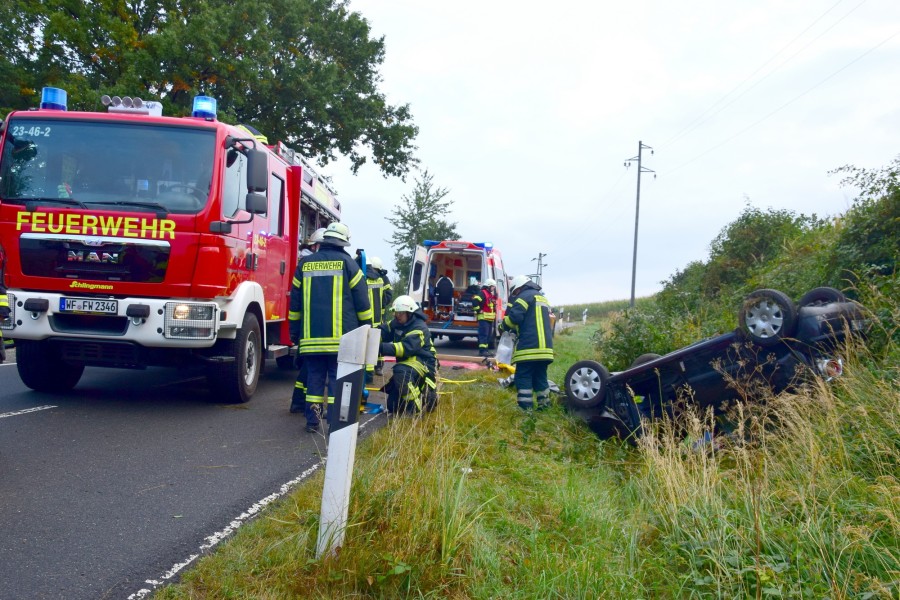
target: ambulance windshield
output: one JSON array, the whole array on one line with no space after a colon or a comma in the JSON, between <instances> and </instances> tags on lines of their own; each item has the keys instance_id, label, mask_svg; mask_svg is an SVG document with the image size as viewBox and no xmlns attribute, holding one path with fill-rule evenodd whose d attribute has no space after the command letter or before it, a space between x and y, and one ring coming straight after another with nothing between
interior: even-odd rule
<instances>
[{"instance_id":1,"label":"ambulance windshield","mask_svg":"<svg viewBox=\"0 0 900 600\"><path fill-rule=\"evenodd\" d=\"M13 118L9 123L0 166L0 200L14 203L36 201L70 204L81 207L128 211L161 209L173 213L196 213L205 206L210 192L214 157L215 135L211 130L118 123Z\"/></svg>"}]
</instances>

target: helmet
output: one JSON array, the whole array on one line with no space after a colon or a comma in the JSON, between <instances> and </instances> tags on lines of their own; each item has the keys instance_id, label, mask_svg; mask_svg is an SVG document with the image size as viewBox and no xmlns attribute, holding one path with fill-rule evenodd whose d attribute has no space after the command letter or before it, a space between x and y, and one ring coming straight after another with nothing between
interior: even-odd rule
<instances>
[{"instance_id":1,"label":"helmet","mask_svg":"<svg viewBox=\"0 0 900 600\"><path fill-rule=\"evenodd\" d=\"M526 275L517 275L512 279L511 284L511 290L515 290L532 280Z\"/></svg>"},{"instance_id":2,"label":"helmet","mask_svg":"<svg viewBox=\"0 0 900 600\"><path fill-rule=\"evenodd\" d=\"M419 307L412 297L408 295L402 295L395 299L392 305L392 310L395 312L415 312Z\"/></svg>"},{"instance_id":3,"label":"helmet","mask_svg":"<svg viewBox=\"0 0 900 600\"><path fill-rule=\"evenodd\" d=\"M496 286L496 282L494 279L490 278L484 281L484 286L490 287L494 287Z\"/></svg>"},{"instance_id":4,"label":"helmet","mask_svg":"<svg viewBox=\"0 0 900 600\"><path fill-rule=\"evenodd\" d=\"M325 228L319 228L312 233L308 238L307 243L311 245L314 244L321 243L324 238L324 234L326 230Z\"/></svg>"},{"instance_id":5,"label":"helmet","mask_svg":"<svg viewBox=\"0 0 900 600\"><path fill-rule=\"evenodd\" d=\"M327 226L324 232L324 241L339 246L350 246L350 231L348 226L339 222L333 222Z\"/></svg>"},{"instance_id":6,"label":"helmet","mask_svg":"<svg viewBox=\"0 0 900 600\"><path fill-rule=\"evenodd\" d=\"M381 270L383 269L383 265L381 259L378 257L374 257L374 256L368 259L369 266L370 265L376 269Z\"/></svg>"}]
</instances>

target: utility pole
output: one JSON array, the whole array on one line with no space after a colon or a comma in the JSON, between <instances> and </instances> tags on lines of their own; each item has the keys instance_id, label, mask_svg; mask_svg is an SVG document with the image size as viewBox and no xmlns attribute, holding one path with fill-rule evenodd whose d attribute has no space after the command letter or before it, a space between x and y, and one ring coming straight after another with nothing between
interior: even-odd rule
<instances>
[{"instance_id":1,"label":"utility pole","mask_svg":"<svg viewBox=\"0 0 900 600\"><path fill-rule=\"evenodd\" d=\"M648 168L642 166L642 149L649 149L653 155L653 149L639 141L639 150L637 156L625 161L624 166L629 168L631 163L636 161L638 166L637 173L637 185L636 208L635 224L634 243L632 273L631 290L630 305L633 309L635 303L636 262L637 258L638 234L640 193L641 175L643 172L654 173L654 178L656 177L655 172Z\"/></svg>"},{"instance_id":2,"label":"utility pole","mask_svg":"<svg viewBox=\"0 0 900 600\"><path fill-rule=\"evenodd\" d=\"M537 259L533 258L532 261L537 260L537 271L536 273L538 280L537 284L542 286L542 267L549 266L542 262L544 257L548 256L548 254L542 253L539 252Z\"/></svg>"}]
</instances>

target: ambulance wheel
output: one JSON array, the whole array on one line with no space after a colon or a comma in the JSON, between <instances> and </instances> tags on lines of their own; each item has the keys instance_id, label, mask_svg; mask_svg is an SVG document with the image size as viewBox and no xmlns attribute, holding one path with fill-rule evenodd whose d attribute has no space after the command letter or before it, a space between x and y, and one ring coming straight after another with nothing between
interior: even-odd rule
<instances>
[{"instance_id":1,"label":"ambulance wheel","mask_svg":"<svg viewBox=\"0 0 900 600\"><path fill-rule=\"evenodd\" d=\"M69 391L79 382L84 370L84 366L65 362L62 358L59 346L45 341L18 340L16 351L16 362L19 375L24 384L35 391L57 393Z\"/></svg>"},{"instance_id":2,"label":"ambulance wheel","mask_svg":"<svg viewBox=\"0 0 900 600\"><path fill-rule=\"evenodd\" d=\"M221 347L217 348L217 355L235 359L228 362L217 362L210 365L207 371L207 377L214 401L225 403L245 403L251 398L257 388L262 368L262 342L259 323L254 314L247 312L234 340L220 340Z\"/></svg>"}]
</instances>

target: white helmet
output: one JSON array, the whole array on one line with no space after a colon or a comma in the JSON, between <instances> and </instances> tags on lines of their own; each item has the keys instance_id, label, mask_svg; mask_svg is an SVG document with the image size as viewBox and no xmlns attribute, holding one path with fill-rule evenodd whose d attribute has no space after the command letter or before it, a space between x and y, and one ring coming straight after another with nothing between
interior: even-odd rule
<instances>
[{"instance_id":1,"label":"white helmet","mask_svg":"<svg viewBox=\"0 0 900 600\"><path fill-rule=\"evenodd\" d=\"M483 285L489 287L494 287L496 286L496 282L494 279L490 278L486 280L485 280Z\"/></svg>"},{"instance_id":2,"label":"white helmet","mask_svg":"<svg viewBox=\"0 0 900 600\"><path fill-rule=\"evenodd\" d=\"M415 312L419 307L412 297L408 295L402 295L395 299L392 305L392 310L395 312Z\"/></svg>"},{"instance_id":3,"label":"white helmet","mask_svg":"<svg viewBox=\"0 0 900 600\"><path fill-rule=\"evenodd\" d=\"M526 275L517 275L512 279L511 284L511 290L515 290L522 286L531 281L530 277Z\"/></svg>"},{"instance_id":4,"label":"white helmet","mask_svg":"<svg viewBox=\"0 0 900 600\"><path fill-rule=\"evenodd\" d=\"M325 228L319 228L313 232L309 237L307 243L311 245L314 244L321 243L324 238L324 234L326 230Z\"/></svg>"},{"instance_id":5,"label":"white helmet","mask_svg":"<svg viewBox=\"0 0 900 600\"><path fill-rule=\"evenodd\" d=\"M350 246L350 231L348 226L339 222L332 222L326 228L324 234L324 240L334 245L343 246Z\"/></svg>"},{"instance_id":6,"label":"white helmet","mask_svg":"<svg viewBox=\"0 0 900 600\"><path fill-rule=\"evenodd\" d=\"M383 265L381 259L378 257L374 257L374 256L368 259L368 264L375 268L376 269L381 270L383 269Z\"/></svg>"}]
</instances>

